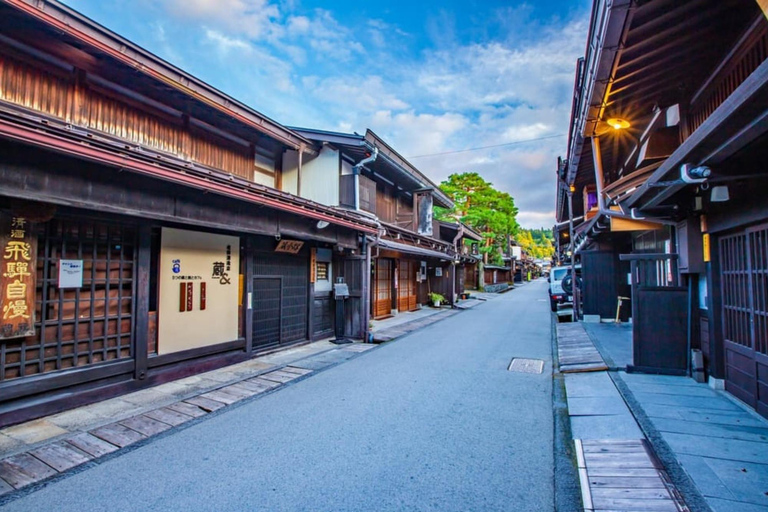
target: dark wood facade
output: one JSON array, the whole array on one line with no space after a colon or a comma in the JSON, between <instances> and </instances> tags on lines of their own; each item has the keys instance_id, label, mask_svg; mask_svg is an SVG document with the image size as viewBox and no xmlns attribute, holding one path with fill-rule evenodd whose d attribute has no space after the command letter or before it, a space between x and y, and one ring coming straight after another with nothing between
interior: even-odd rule
<instances>
[{"instance_id":1,"label":"dark wood facade","mask_svg":"<svg viewBox=\"0 0 768 512\"><path fill-rule=\"evenodd\" d=\"M698 2L694 14L686 1L669 7L656 2L641 3L630 8L598 1L587 54L579 64L567 158L559 162L557 237L560 260L573 247L583 264L584 314L608 314L611 294L624 294L626 270L615 259L623 254L626 263L656 254L652 283L643 282L632 269L632 308L636 347L642 347L642 329L655 336L669 311L678 311L667 325L669 344L635 354L635 365L649 366L648 362L665 360L679 371L690 372L689 348L702 350L708 377L724 383L725 390L768 417L768 387L766 306L768 299L765 264L768 259L765 161L768 136L763 118L768 93L768 20L757 1ZM568 234L568 192L573 190L574 241ZM611 119L625 121L623 131L611 129ZM672 344L678 348L676 354L664 353ZM664 26L663 37L655 35L657 26ZM692 44L691 36L708 44Z\"/></svg>"},{"instance_id":2,"label":"dark wood facade","mask_svg":"<svg viewBox=\"0 0 768 512\"><path fill-rule=\"evenodd\" d=\"M7 318L27 318L35 334L19 336L8 327L0 340L0 425L6 425L243 360L259 352L330 335L334 329L330 284L316 280L336 275L351 284L343 333L349 337L365 338L366 270L370 256L362 240L377 233L375 222L271 188L280 182L279 156L287 149L318 153L311 142L140 49L57 3L32 8L23 2L0 3L0 185L0 218L25 226L23 240L31 254L22 254L11 270L20 272L1 304ZM212 270L217 283L235 290L229 313L234 315L234 328L218 341L171 350L157 330L169 325L170 312L209 311L217 306L211 276L180 272L183 294L176 285L173 298L159 293L170 264L162 246L171 230L232 240ZM65 262L80 269L81 282L64 286L59 273ZM264 187L264 171L255 164L256 157L275 160L275 171ZM296 254L276 253L281 239L303 244ZM27 303L17 297L20 284L31 294ZM20 236L22 230L14 228L9 237ZM312 257L324 250L324 261ZM328 224L320 231L318 220Z\"/></svg>"}]
</instances>

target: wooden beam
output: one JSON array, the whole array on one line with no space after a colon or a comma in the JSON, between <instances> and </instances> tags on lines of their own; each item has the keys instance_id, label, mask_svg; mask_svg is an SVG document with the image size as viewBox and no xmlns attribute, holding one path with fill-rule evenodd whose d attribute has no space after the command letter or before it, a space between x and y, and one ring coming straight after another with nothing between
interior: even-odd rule
<instances>
[{"instance_id":1,"label":"wooden beam","mask_svg":"<svg viewBox=\"0 0 768 512\"><path fill-rule=\"evenodd\" d=\"M619 218L617 217L610 217L611 228L611 232L645 231L662 229L663 225L657 223L639 220Z\"/></svg>"}]
</instances>

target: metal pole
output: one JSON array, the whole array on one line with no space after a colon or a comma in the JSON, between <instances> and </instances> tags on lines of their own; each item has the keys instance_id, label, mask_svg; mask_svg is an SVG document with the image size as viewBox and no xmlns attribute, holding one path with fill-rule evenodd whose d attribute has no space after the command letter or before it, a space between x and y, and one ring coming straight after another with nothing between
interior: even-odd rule
<instances>
[{"instance_id":1,"label":"metal pole","mask_svg":"<svg viewBox=\"0 0 768 512\"><path fill-rule=\"evenodd\" d=\"M570 268L573 298L572 315L574 321L578 320L578 302L576 292L575 252L575 248L573 222L573 193L570 186L566 185L568 188L568 204L569 226L570 250Z\"/></svg>"}]
</instances>

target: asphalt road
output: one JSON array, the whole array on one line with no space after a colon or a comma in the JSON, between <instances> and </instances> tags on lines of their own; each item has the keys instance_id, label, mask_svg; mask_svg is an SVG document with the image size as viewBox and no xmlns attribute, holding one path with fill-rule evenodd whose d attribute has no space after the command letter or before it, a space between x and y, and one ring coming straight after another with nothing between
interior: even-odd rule
<instances>
[{"instance_id":1,"label":"asphalt road","mask_svg":"<svg viewBox=\"0 0 768 512\"><path fill-rule=\"evenodd\" d=\"M472 511L554 511L553 436L550 324L545 280L538 280L513 291L285 388L154 440L138 448L61 479L7 504L2 511L221 511L280 510L343 511L407 510ZM513 356L546 360L543 374L512 373L506 370Z\"/></svg>"}]
</instances>

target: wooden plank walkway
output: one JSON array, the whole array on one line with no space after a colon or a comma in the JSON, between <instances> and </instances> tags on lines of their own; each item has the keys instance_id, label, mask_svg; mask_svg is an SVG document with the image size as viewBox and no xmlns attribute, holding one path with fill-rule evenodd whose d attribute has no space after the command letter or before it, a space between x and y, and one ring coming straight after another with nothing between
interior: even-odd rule
<instances>
[{"instance_id":1,"label":"wooden plank walkway","mask_svg":"<svg viewBox=\"0 0 768 512\"><path fill-rule=\"evenodd\" d=\"M622 440L586 440L574 439L584 510L589 512L621 510L665 512L683 512L688 510L667 477L663 467L656 459L650 447L644 439Z\"/></svg>"},{"instance_id":2,"label":"wooden plank walkway","mask_svg":"<svg viewBox=\"0 0 768 512\"><path fill-rule=\"evenodd\" d=\"M607 366L580 322L557 324L558 357L560 372L565 373L599 371L608 370Z\"/></svg>"}]
</instances>

